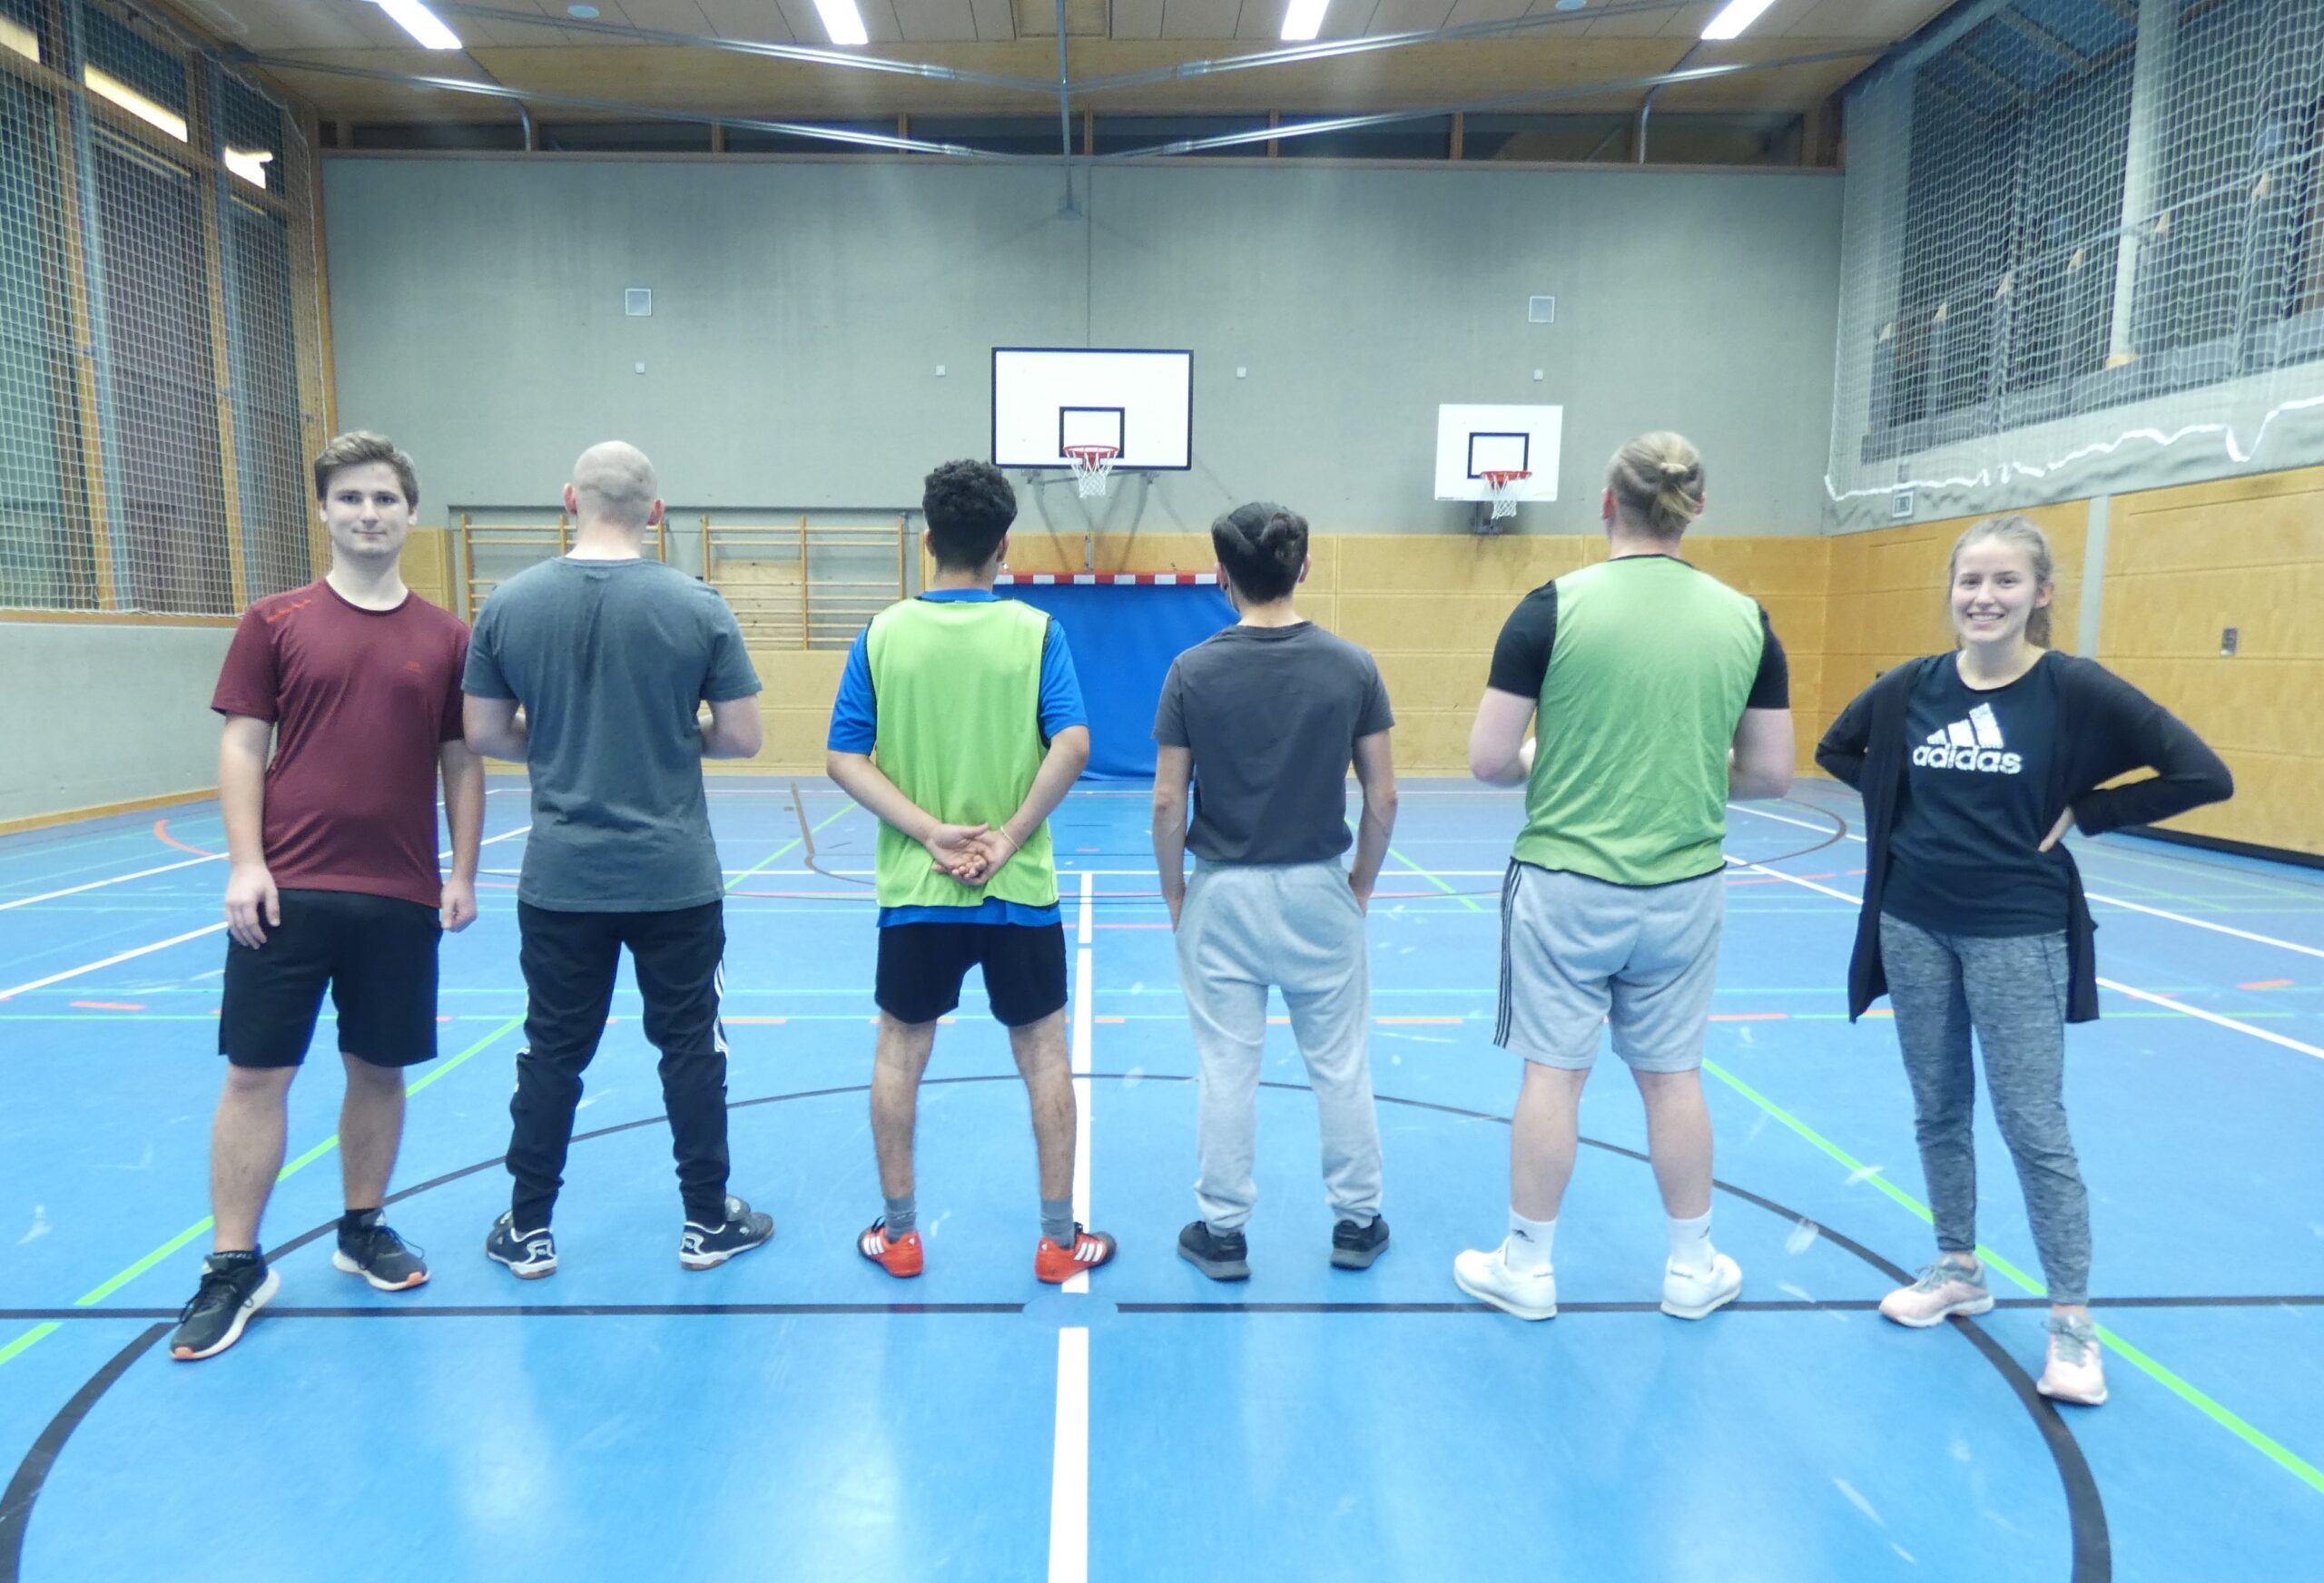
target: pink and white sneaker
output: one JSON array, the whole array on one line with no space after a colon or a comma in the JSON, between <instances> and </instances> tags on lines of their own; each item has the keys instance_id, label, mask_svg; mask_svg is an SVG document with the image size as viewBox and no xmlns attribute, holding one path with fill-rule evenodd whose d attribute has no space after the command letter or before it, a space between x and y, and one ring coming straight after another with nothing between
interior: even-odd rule
<instances>
[{"instance_id":1,"label":"pink and white sneaker","mask_svg":"<svg viewBox=\"0 0 2324 1583\"><path fill-rule=\"evenodd\" d=\"M2093 1322L2086 1317L2051 1317L2044 1325L2049 1336L2046 1366L2036 1385L2043 1397L2077 1405L2098 1406L2108 1399L2102 1362L2102 1351Z\"/></svg>"},{"instance_id":2,"label":"pink and white sneaker","mask_svg":"<svg viewBox=\"0 0 2324 1583\"><path fill-rule=\"evenodd\" d=\"M1983 1265L1965 1265L1948 1254L1924 1270L1913 1284L1892 1291L1878 1305L1883 1317L1912 1328L1932 1328L1955 1314L1974 1315L1989 1313L1994 1305Z\"/></svg>"}]
</instances>

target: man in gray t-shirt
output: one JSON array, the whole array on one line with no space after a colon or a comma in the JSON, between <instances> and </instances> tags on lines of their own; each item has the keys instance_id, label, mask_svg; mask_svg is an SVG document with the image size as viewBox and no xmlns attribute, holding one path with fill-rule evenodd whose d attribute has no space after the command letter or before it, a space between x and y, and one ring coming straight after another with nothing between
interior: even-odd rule
<instances>
[{"instance_id":1,"label":"man in gray t-shirt","mask_svg":"<svg viewBox=\"0 0 2324 1583\"><path fill-rule=\"evenodd\" d=\"M1316 1098L1335 1266L1367 1268L1389 1240L1381 1205L1381 1152L1368 1067L1368 995L1364 916L1391 837L1395 810L1389 700L1371 654L1298 617L1291 597L1307 570L1307 523L1295 514L1261 501L1220 516L1211 533L1238 624L1180 655L1167 678L1157 714L1153 835L1161 890L1169 909L1199 1067L1197 1218L1179 1234L1179 1254L1216 1280L1242 1280L1249 1275L1244 1226L1255 1204L1256 1104L1270 986L1281 988ZM1364 794L1352 869L1338 863L1352 842L1346 821L1346 777L1353 762ZM1183 872L1188 845L1199 860L1191 883Z\"/></svg>"},{"instance_id":2,"label":"man in gray t-shirt","mask_svg":"<svg viewBox=\"0 0 2324 1583\"><path fill-rule=\"evenodd\" d=\"M528 765L533 816L518 886L520 961L527 989L527 1048L519 1054L507 1165L515 1184L510 1211L496 1221L485 1252L525 1279L550 1274L557 1261L549 1227L586 1069L603 1032L622 949L628 949L644 1005L644 1032L657 1049L685 1214L679 1256L688 1269L706 1269L768 1240L773 1221L726 1192L725 1040L718 1012L723 977L723 876L708 821L700 763L704 757L753 758L762 746L757 681L734 615L714 589L642 555L643 536L664 514L652 464L631 446L610 441L583 453L564 498L579 525L570 554L520 573L496 588L478 617L465 675L467 741L477 752Z\"/></svg>"}]
</instances>

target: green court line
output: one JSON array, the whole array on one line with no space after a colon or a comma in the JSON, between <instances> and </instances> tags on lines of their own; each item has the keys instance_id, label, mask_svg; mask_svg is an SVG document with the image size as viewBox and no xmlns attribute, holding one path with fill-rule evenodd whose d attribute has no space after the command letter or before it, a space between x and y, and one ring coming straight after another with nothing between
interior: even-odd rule
<instances>
[{"instance_id":1,"label":"green court line","mask_svg":"<svg viewBox=\"0 0 2324 1583\"><path fill-rule=\"evenodd\" d=\"M2192 1407L2319 1493L2324 1493L2324 1472L2102 1324L2096 1331L2106 1346ZM1708 1058L1702 1068L1846 1169L1857 1179L1866 1180L1921 1221L1933 1224L1933 1213L1926 1204L1894 1185L1875 1167L1866 1165L1793 1115ZM2048 1295L2040 1281L1981 1244L1975 1251L1980 1260L2034 1297Z\"/></svg>"},{"instance_id":2,"label":"green court line","mask_svg":"<svg viewBox=\"0 0 2324 1583\"><path fill-rule=\"evenodd\" d=\"M1474 898L1460 891L1430 870L1421 866L1393 843L1388 850L1390 856L1405 864L1408 869L1420 877L1427 880L1441 890L1461 901L1467 909L1473 912L1484 911Z\"/></svg>"},{"instance_id":3,"label":"green court line","mask_svg":"<svg viewBox=\"0 0 2324 1583\"><path fill-rule=\"evenodd\" d=\"M74 1301L74 1307L93 1307L212 1229L214 1220L205 1216ZM407 1094L416 1094L435 1083L523 1024L522 1013L506 1019L491 1032L409 1086ZM334 1133L284 1165L276 1177L280 1184L335 1149L339 1140ZM4 1365L58 1327L55 1322L46 1322L29 1330L0 1347L0 1365Z\"/></svg>"},{"instance_id":4,"label":"green court line","mask_svg":"<svg viewBox=\"0 0 2324 1583\"><path fill-rule=\"evenodd\" d=\"M759 862L726 880L724 886L725 891L731 892L744 880L758 873L800 846L805 838L803 834L783 845ZM850 801L831 815L812 827L813 831L819 831L856 810L858 805Z\"/></svg>"}]
</instances>

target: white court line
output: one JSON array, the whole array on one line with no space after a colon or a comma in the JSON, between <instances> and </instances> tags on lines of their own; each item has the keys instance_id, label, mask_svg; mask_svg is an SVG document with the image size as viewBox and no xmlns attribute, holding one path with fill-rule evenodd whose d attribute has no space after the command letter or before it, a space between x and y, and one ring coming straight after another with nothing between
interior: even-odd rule
<instances>
[{"instance_id":1,"label":"white court line","mask_svg":"<svg viewBox=\"0 0 2324 1583\"><path fill-rule=\"evenodd\" d=\"M58 972L38 979L0 990L0 1001L173 947L225 929L228 925L222 921ZM479 845L488 845L527 833L530 824L485 840ZM439 859L450 856L449 851L438 853Z\"/></svg>"},{"instance_id":2,"label":"white court line","mask_svg":"<svg viewBox=\"0 0 2324 1583\"><path fill-rule=\"evenodd\" d=\"M0 911L69 896L115 884L173 871L202 863L224 860L226 854L215 852L126 874L100 880L42 894L0 902Z\"/></svg>"},{"instance_id":3,"label":"white court line","mask_svg":"<svg viewBox=\"0 0 2324 1583\"><path fill-rule=\"evenodd\" d=\"M1092 940L1095 875L1085 870L1082 877L1076 958L1071 1037L1071 1057L1077 1116L1072 1195L1075 1218L1085 1226L1090 1224L1092 1103L1093 1086L1090 1078L1093 1037ZM1087 1294L1089 1273L1084 1268L1068 1279L1061 1289L1068 1293Z\"/></svg>"},{"instance_id":4,"label":"white court line","mask_svg":"<svg viewBox=\"0 0 2324 1583\"><path fill-rule=\"evenodd\" d=\"M5 1001L18 995L44 988L74 978L151 954L202 937L223 931L228 925L222 921L213 924L16 986L0 991L0 1001Z\"/></svg>"},{"instance_id":5,"label":"white court line","mask_svg":"<svg viewBox=\"0 0 2324 1583\"><path fill-rule=\"evenodd\" d=\"M2100 986L2127 997L2170 1009L2319 1059L2324 1059L2324 1049L2240 1020L2197 1008L2159 994L2101 977L2095 980ZM1736 863L1737 867L1797 885L1860 908L1861 898L1756 863Z\"/></svg>"},{"instance_id":6,"label":"white court line","mask_svg":"<svg viewBox=\"0 0 2324 1583\"><path fill-rule=\"evenodd\" d=\"M1088 1568L1088 1331L1079 1326L1061 1328L1058 1332L1059 1342L1048 1583L1086 1583Z\"/></svg>"},{"instance_id":7,"label":"white court line","mask_svg":"<svg viewBox=\"0 0 2324 1583\"><path fill-rule=\"evenodd\" d=\"M2324 959L2324 949L2183 915L2085 889L2085 895L2093 900L2246 940L2275 947ZM1728 806L1731 810L1811 830L1825 830L1825 827L1731 801ZM1866 839L1849 831L1846 838L1862 844Z\"/></svg>"}]
</instances>

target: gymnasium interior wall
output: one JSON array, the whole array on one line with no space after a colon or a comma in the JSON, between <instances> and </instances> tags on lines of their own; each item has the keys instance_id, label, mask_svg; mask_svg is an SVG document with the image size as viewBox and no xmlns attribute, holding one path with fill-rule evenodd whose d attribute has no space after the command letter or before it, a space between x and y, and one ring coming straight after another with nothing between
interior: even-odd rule
<instances>
[{"instance_id":1,"label":"gymnasium interior wall","mask_svg":"<svg viewBox=\"0 0 2324 1583\"><path fill-rule=\"evenodd\" d=\"M219 728L208 704L231 634L231 623L192 624L0 619L0 831L98 811L123 811L215 788Z\"/></svg>"},{"instance_id":2,"label":"gymnasium interior wall","mask_svg":"<svg viewBox=\"0 0 2324 1583\"><path fill-rule=\"evenodd\" d=\"M921 476L939 459L990 454L990 349L996 345L1192 347L1196 464L1188 472L1118 479L1099 527L1111 532L1200 531L1226 506L1260 496L1292 502L1324 532L1425 533L1465 528L1471 507L1432 500L1436 407L1447 401L1559 403L1566 408L1561 498L1524 508L1526 533L1590 531L1602 461L1623 438L1655 427L1685 429L1714 457L1721 521L1812 536L1822 519L1839 269L1839 181L1828 172L1419 169L1294 162L1181 162L1084 172L1068 216L1057 169L899 162L637 161L333 156L324 163L340 422L389 432L420 460L427 496L451 512L550 502L583 445L618 435L655 457L667 497L692 510L894 510L917 505ZM651 289L651 316L626 317L623 291ZM1531 295L1555 297L1555 323L1528 322Z\"/></svg>"}]
</instances>

